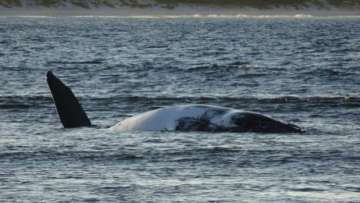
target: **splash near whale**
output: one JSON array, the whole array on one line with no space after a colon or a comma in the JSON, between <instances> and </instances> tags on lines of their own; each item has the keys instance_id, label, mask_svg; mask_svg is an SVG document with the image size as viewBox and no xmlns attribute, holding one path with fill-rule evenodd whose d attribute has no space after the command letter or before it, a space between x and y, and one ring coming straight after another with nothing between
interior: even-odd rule
<instances>
[{"instance_id":1,"label":"splash near whale","mask_svg":"<svg viewBox=\"0 0 360 203\"><path fill-rule=\"evenodd\" d=\"M109 128L114 131L183 131L226 132L245 132L268 133L299 133L304 132L299 126L269 117L258 113L229 108L217 106L196 104L171 106L145 112L123 120ZM85 127L90 127L91 123L85 112L70 88L68 87L50 71L47 74L47 81L60 119L64 128Z\"/></svg>"}]
</instances>

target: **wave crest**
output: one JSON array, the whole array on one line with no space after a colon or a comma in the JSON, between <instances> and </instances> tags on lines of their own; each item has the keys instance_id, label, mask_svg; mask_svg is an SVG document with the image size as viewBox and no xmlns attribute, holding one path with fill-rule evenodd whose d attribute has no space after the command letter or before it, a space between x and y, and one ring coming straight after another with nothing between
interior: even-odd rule
<instances>
[{"instance_id":1,"label":"wave crest","mask_svg":"<svg viewBox=\"0 0 360 203\"><path fill-rule=\"evenodd\" d=\"M172 105L190 103L213 104L223 104L223 106L236 106L240 104L264 105L269 104L291 104L311 106L313 107L320 106L338 106L355 108L360 107L360 97L354 97L332 96L334 97L320 96L303 97L293 96L265 97L215 97L194 97L190 96L172 97L158 96L154 97L140 96L113 96L111 97L79 97L79 100L83 101L86 103L90 103L94 106L107 106L112 107L111 104L115 105L123 104L128 105L141 103L147 106L157 106ZM39 108L47 108L53 104L52 100L50 96L0 96L0 109L16 109Z\"/></svg>"}]
</instances>

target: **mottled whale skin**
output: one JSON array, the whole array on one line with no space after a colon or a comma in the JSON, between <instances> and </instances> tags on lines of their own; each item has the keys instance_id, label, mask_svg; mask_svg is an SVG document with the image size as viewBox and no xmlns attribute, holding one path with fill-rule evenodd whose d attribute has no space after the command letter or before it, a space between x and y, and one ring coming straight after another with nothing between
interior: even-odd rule
<instances>
[{"instance_id":1,"label":"mottled whale skin","mask_svg":"<svg viewBox=\"0 0 360 203\"><path fill-rule=\"evenodd\" d=\"M187 105L182 105L166 107L142 113L126 119L125 119L109 129L116 131L195 131L218 132L248 132L271 133L284 133L301 132L301 130L298 126L268 117L261 114L223 107L207 105L191 104Z\"/></svg>"},{"instance_id":2,"label":"mottled whale skin","mask_svg":"<svg viewBox=\"0 0 360 203\"><path fill-rule=\"evenodd\" d=\"M247 132L270 133L298 133L303 131L298 126L278 120L272 118L258 113L243 111L235 109L223 107L207 105L192 104L188 105L182 105L166 107L142 113L126 119L125 119L109 129L116 131L195 131L218 132ZM68 87L50 71L47 74L47 81L60 119L64 128L87 127L91 127L92 125L85 112L70 88Z\"/></svg>"}]
</instances>

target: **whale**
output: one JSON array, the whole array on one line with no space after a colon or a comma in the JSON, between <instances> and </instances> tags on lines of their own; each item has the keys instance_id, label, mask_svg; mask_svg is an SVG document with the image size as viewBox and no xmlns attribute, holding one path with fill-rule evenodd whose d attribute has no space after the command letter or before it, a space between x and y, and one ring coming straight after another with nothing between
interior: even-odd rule
<instances>
[{"instance_id":1,"label":"whale","mask_svg":"<svg viewBox=\"0 0 360 203\"><path fill-rule=\"evenodd\" d=\"M254 112L231 108L211 105L199 104L184 104L164 107L134 115L119 122L108 129L116 132L131 131L173 131L188 132L192 131L209 132L236 132L240 133L244 132L265 133L300 133L304 132L302 128L294 124L270 117L270 116ZM89 127L93 126L89 118L71 89L61 81L58 77L54 75L52 71L47 71L47 82L61 122L64 128Z\"/></svg>"}]
</instances>

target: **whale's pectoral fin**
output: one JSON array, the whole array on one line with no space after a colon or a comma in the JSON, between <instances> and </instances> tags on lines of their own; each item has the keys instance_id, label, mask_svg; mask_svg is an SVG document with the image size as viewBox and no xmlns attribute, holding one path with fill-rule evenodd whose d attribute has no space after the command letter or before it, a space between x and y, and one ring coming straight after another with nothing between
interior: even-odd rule
<instances>
[{"instance_id":1,"label":"whale's pectoral fin","mask_svg":"<svg viewBox=\"0 0 360 203\"><path fill-rule=\"evenodd\" d=\"M73 93L69 87L68 87L49 70L47 73L47 82L52 94L54 102L56 106L57 111L64 128L87 127L91 126L91 123L82 107Z\"/></svg>"}]
</instances>

